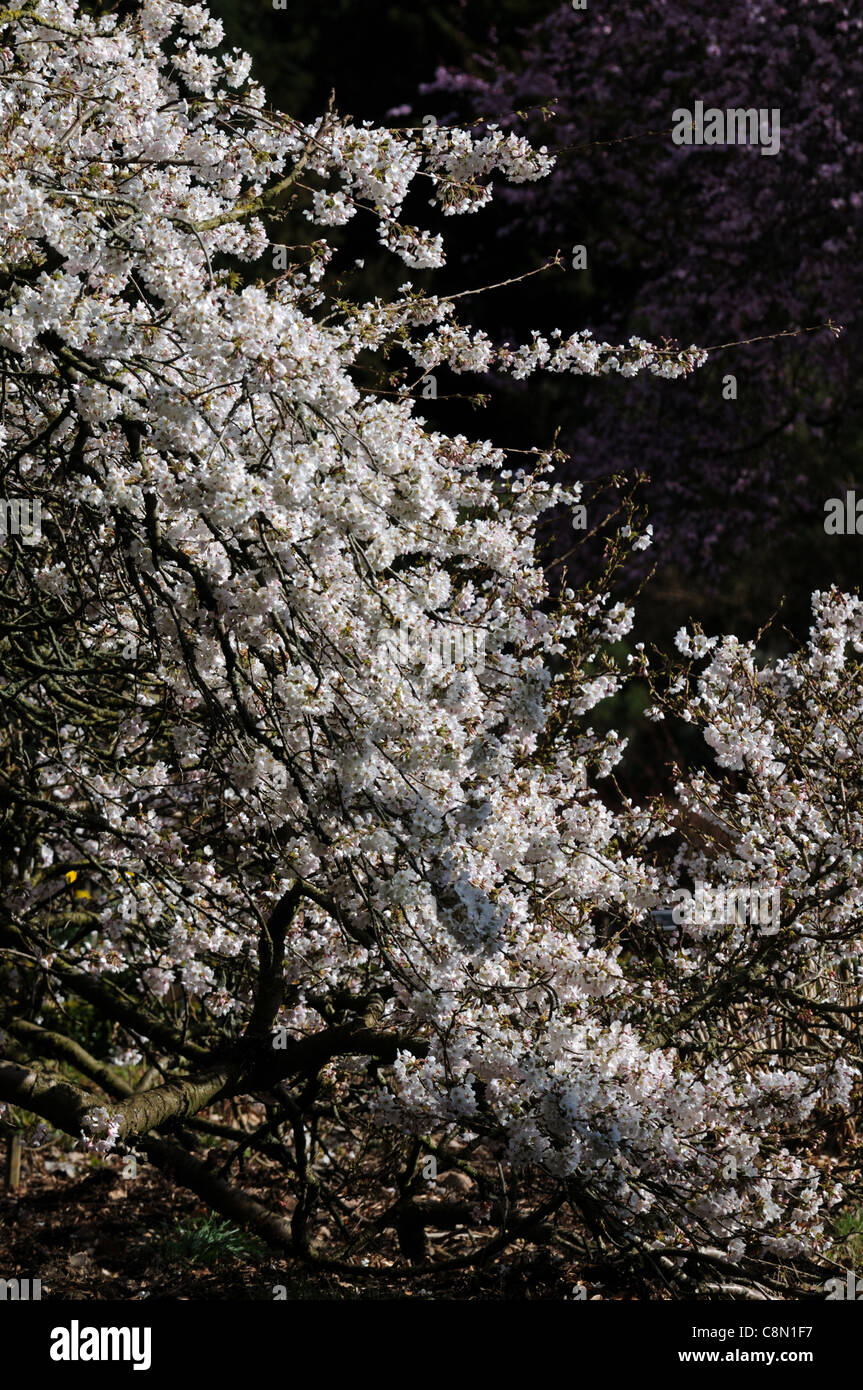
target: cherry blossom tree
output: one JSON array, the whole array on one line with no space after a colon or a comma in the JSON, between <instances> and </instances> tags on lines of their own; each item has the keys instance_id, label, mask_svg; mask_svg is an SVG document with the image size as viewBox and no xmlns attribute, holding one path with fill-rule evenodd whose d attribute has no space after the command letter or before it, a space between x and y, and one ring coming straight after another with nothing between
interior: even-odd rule
<instances>
[{"instance_id":1,"label":"cherry blossom tree","mask_svg":"<svg viewBox=\"0 0 863 1390\"><path fill-rule=\"evenodd\" d=\"M390 1227L413 1270L427 1268L429 1227L471 1235L450 1267L489 1257L571 1209L599 1241L650 1260L674 1289L732 1276L782 1288L779 1261L819 1251L836 1183L792 1148L795 1131L818 1104L850 1104L858 1049L841 988L856 980L854 803L828 720L840 709L859 755L860 663L844 666L846 644L860 654L860 604L822 598L812 653L762 679L748 654L724 638L683 717L704 717L720 771L679 787L737 839L713 875L759 872L790 894L794 924L770 945L743 929L710 955L710 933L657 946L651 924L680 875L708 870L682 846L669 864L662 808L637 808L613 793L623 740L593 731L590 711L648 667L645 655L615 656L634 615L609 597L609 576L551 597L534 538L547 508L579 506L579 489L555 481L553 454L537 450L532 471L510 469L504 448L430 429L413 386L368 388L368 364L399 356L424 374L443 361L459 372L687 375L704 361L700 350L597 342L585 331L536 334L523 347L501 348L457 320L455 301L403 287L389 303L350 295L326 235L287 248L269 245L268 217L289 202L319 228L374 217L382 244L411 268L443 264L442 236L401 222L407 190L418 184L443 214L469 213L489 199L493 176L529 182L549 172L549 155L503 132L391 132L326 114L307 126L271 109L203 6L148 0L127 17L87 17L66 0L38 0L0 18L2 451L6 492L40 501L41 535L5 537L0 601L4 678L0 775L6 889L0 922L3 1045L0 1101L108 1155L138 1153L285 1253L320 1267L375 1272L357 1256ZM812 933L835 978L814 1049L790 1038L781 1056L760 1041L765 1028L797 1014ZM280 1178L272 1203L248 1192L229 1171L248 1150ZM453 1168L471 1178L471 1199L443 1200L432 1175ZM455 663L426 658L450 632L479 636ZM256 1119L251 1131L211 1117L221 1102L242 1099ZM611 567L651 541L638 526L617 537ZM719 1007L729 999L748 1030L742 1051ZM790 810L798 782L810 788L811 810ZM718 699L730 681L740 692L728 713ZM200 1153L221 1144L222 1172ZM766 829L788 807L781 839ZM815 764L798 762L817 732Z\"/></svg>"}]
</instances>

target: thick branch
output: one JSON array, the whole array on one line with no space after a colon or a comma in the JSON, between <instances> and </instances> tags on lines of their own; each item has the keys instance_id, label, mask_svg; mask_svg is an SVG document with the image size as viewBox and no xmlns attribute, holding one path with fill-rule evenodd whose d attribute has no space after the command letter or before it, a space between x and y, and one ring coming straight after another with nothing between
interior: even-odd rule
<instances>
[{"instance_id":1,"label":"thick branch","mask_svg":"<svg viewBox=\"0 0 863 1390\"><path fill-rule=\"evenodd\" d=\"M301 886L297 882L284 894L261 931L258 946L258 976L254 1006L246 1032L247 1037L270 1034L282 1004L284 995L284 950L287 931L293 919L302 894Z\"/></svg>"},{"instance_id":2,"label":"thick branch","mask_svg":"<svg viewBox=\"0 0 863 1390\"><path fill-rule=\"evenodd\" d=\"M83 1116L98 1104L98 1099L90 1092L77 1085L38 1073L28 1067L11 1062L0 1062L0 1099L38 1115L66 1133L77 1137L81 1134Z\"/></svg>"},{"instance_id":3,"label":"thick branch","mask_svg":"<svg viewBox=\"0 0 863 1390\"><path fill-rule=\"evenodd\" d=\"M288 1047L241 1057L235 1063L132 1094L110 1108L119 1125L118 1138L137 1137L176 1119L191 1117L218 1099L271 1088L277 1081L299 1073L314 1073L334 1057L342 1055L368 1056L382 1063L393 1062L399 1050L408 1050L419 1056L427 1052L427 1044L396 1033L378 1033L372 1028L344 1025L288 1043ZM97 1099L83 1088L42 1076L29 1068L11 1062L0 1064L0 1098L36 1113L71 1135L80 1136L86 1115L98 1105Z\"/></svg>"},{"instance_id":4,"label":"thick branch","mask_svg":"<svg viewBox=\"0 0 863 1390\"><path fill-rule=\"evenodd\" d=\"M79 1044L61 1033L43 1028L28 1020L8 1020L6 1026L12 1034L28 1045L29 1049L43 1056L48 1056L70 1063L86 1076L95 1081L109 1095L119 1098L128 1097L133 1094L133 1087L104 1063L95 1058Z\"/></svg>"},{"instance_id":5,"label":"thick branch","mask_svg":"<svg viewBox=\"0 0 863 1390\"><path fill-rule=\"evenodd\" d=\"M214 1210L262 1238L267 1244L287 1254L294 1253L290 1223L282 1216L271 1211L261 1203L213 1174L202 1161L189 1154L174 1141L150 1136L137 1141L137 1145L157 1167L166 1172L200 1197Z\"/></svg>"}]
</instances>

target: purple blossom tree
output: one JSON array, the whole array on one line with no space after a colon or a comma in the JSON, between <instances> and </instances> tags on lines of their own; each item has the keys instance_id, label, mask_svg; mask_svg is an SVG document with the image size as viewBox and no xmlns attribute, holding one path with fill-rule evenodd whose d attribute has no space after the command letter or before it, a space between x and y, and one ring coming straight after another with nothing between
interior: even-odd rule
<instances>
[{"instance_id":1,"label":"purple blossom tree","mask_svg":"<svg viewBox=\"0 0 863 1390\"><path fill-rule=\"evenodd\" d=\"M477 56L470 72L441 72L426 93L456 97L460 117L523 125L558 154L555 171L542 189L508 189L498 235L506 248L535 247L539 256L584 245L588 269L569 273L578 307L604 335L671 336L710 347L836 321L846 329L838 341L828 329L714 354L707 369L674 393L635 383L630 392L588 382L577 395L557 393L554 406L575 477L587 478L614 465L650 474L648 495L661 553L701 579L720 581L734 563L773 540L783 581L804 570L826 498L859 477L863 408L859 371L863 288L863 21L853 4L734 0L722 6L661 0L623 7L592 0L583 10L563 5L526 35L523 64L507 71L491 51ZM779 111L779 148L769 155L763 143L683 145L672 140L673 114L701 100L705 108ZM854 579L852 558L833 547L824 562Z\"/></svg>"}]
</instances>

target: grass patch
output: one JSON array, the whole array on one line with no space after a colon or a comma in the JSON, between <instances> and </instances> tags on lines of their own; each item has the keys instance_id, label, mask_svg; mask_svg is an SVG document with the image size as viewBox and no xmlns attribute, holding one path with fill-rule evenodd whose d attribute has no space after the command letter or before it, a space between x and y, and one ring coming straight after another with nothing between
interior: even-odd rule
<instances>
[{"instance_id":1,"label":"grass patch","mask_svg":"<svg viewBox=\"0 0 863 1390\"><path fill-rule=\"evenodd\" d=\"M178 1222L174 1230L162 1237L157 1246L157 1253L163 1262L188 1266L203 1266L210 1267L239 1259L259 1258L267 1253L264 1245L257 1237L243 1232L229 1222L211 1214L204 1217Z\"/></svg>"}]
</instances>

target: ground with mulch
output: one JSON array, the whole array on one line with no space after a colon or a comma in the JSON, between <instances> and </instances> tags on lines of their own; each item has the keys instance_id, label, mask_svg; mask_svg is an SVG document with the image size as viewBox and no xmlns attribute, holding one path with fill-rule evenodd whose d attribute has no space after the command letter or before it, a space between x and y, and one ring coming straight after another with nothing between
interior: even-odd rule
<instances>
[{"instance_id":1,"label":"ground with mulch","mask_svg":"<svg viewBox=\"0 0 863 1390\"><path fill-rule=\"evenodd\" d=\"M215 1215L189 1191L175 1185L153 1166L112 1155L104 1159L73 1147L58 1135L60 1142L23 1150L19 1187L0 1191L0 1279L41 1280L41 1298L109 1301L330 1300L430 1298L452 1300L628 1300L670 1296L615 1260L585 1261L583 1231L557 1226L550 1235L515 1242L494 1263L432 1275L411 1274L399 1252L394 1232L382 1229L363 1249L362 1273L325 1273L290 1262ZM863 1255L863 1207L851 1203L834 1228L841 1241L833 1255L837 1267L858 1268ZM262 1161L243 1173L245 1190L272 1208L291 1213L277 1174ZM863 1142L856 1136L842 1147L847 1188L855 1188L863 1162ZM439 1260L465 1253L453 1233L429 1233Z\"/></svg>"},{"instance_id":2,"label":"ground with mulch","mask_svg":"<svg viewBox=\"0 0 863 1390\"><path fill-rule=\"evenodd\" d=\"M579 1266L558 1249L519 1243L494 1268L459 1272L415 1281L387 1277L385 1267L360 1279L302 1270L214 1218L193 1195L172 1185L153 1166L140 1166L134 1179L123 1178L120 1163L50 1148L24 1152L19 1189L0 1194L0 1278L41 1279L41 1299L116 1300L222 1300L427 1298L460 1299L573 1299L578 1282L587 1284L589 1298L633 1298L633 1291L615 1286L614 1270ZM388 1263L398 1255L383 1236L369 1258L369 1266ZM255 1193L273 1203L279 1198L262 1190Z\"/></svg>"}]
</instances>

